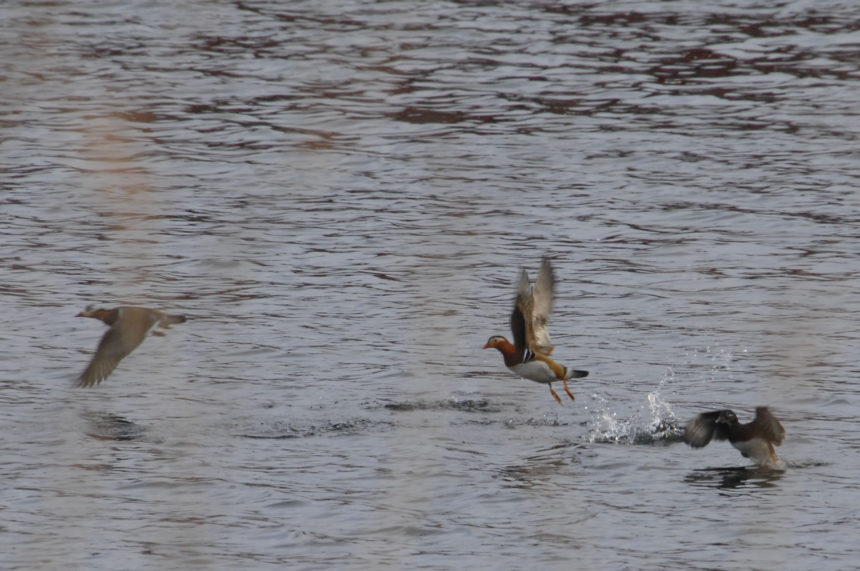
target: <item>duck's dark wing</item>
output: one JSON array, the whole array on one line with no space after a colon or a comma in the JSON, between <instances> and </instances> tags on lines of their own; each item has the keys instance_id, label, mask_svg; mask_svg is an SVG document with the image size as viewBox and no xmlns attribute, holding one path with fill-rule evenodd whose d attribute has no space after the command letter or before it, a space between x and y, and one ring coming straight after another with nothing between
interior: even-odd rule
<instances>
[{"instance_id":1,"label":"duck's dark wing","mask_svg":"<svg viewBox=\"0 0 860 571\"><path fill-rule=\"evenodd\" d=\"M781 445L785 437L785 430L779 421L773 416L768 407L756 407L756 416L752 423L753 430L758 434L762 436L768 441L778 446Z\"/></svg>"},{"instance_id":2,"label":"duck's dark wing","mask_svg":"<svg viewBox=\"0 0 860 571\"><path fill-rule=\"evenodd\" d=\"M88 387L96 384L107 378L117 366L121 360L133 351L143 341L151 323L141 321L119 323L112 327L104 334L90 363L78 379L77 386L82 387Z\"/></svg>"},{"instance_id":3,"label":"duck's dark wing","mask_svg":"<svg viewBox=\"0 0 860 571\"><path fill-rule=\"evenodd\" d=\"M530 284L527 273L523 269L517 290L517 295L511 319L511 325L515 340L515 345L519 348L526 348L534 352L549 356L553 350L546 326L551 309L554 284L554 280L551 266L548 260L544 258L534 289Z\"/></svg>"},{"instance_id":4,"label":"duck's dark wing","mask_svg":"<svg viewBox=\"0 0 860 571\"><path fill-rule=\"evenodd\" d=\"M689 421L685 429L684 437L684 441L692 447L696 448L705 447L714 437L718 440L726 440L728 437L728 430L725 424L718 424L716 421L720 416L723 411L713 411L699 414Z\"/></svg>"},{"instance_id":5,"label":"duck's dark wing","mask_svg":"<svg viewBox=\"0 0 860 571\"><path fill-rule=\"evenodd\" d=\"M510 322L514 343L517 349L528 348L527 333L526 316L531 314L531 295L530 286L527 274L523 269L521 276L513 309Z\"/></svg>"}]
</instances>

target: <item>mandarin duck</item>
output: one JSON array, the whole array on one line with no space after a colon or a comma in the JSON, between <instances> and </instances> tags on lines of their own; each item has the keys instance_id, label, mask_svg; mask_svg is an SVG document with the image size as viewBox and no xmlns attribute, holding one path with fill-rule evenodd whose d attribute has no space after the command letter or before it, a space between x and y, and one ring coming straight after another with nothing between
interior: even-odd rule
<instances>
[{"instance_id":1,"label":"mandarin duck","mask_svg":"<svg viewBox=\"0 0 860 571\"><path fill-rule=\"evenodd\" d=\"M713 438L719 440L728 440L744 457L752 459L761 467L777 469L783 469L783 464L775 452L774 445L781 445L785 437L785 431L782 425L772 414L767 407L757 407L754 420L745 424L740 424L733 410L721 410L699 414L690 421L686 427L683 440L693 448L705 447Z\"/></svg>"},{"instance_id":2,"label":"mandarin duck","mask_svg":"<svg viewBox=\"0 0 860 571\"><path fill-rule=\"evenodd\" d=\"M572 400L576 398L568 387L567 380L588 376L588 371L570 369L554 361L550 356L554 348L551 344L546 325L551 311L554 286L554 276L550 260L544 257L533 288L530 283L527 272L523 270L519 282L515 302L510 321L514 340L513 344L504 337L497 335L490 337L483 349L494 348L503 354L505 364L512 372L535 382L547 384L553 397L561 404L562 400L552 387L553 382L562 380L566 392Z\"/></svg>"},{"instance_id":3,"label":"mandarin duck","mask_svg":"<svg viewBox=\"0 0 860 571\"><path fill-rule=\"evenodd\" d=\"M156 325L166 330L172 324L183 323L187 318L183 315L171 315L158 311L141 307L122 306L112 309L92 309L91 305L85 311L78 313L75 317L88 317L101 320L110 327L99 343L95 354L87 367L78 379L77 386L88 387L99 383L110 375L122 359L131 353L143 340L152 327ZM165 335L160 331L153 331L153 335Z\"/></svg>"}]
</instances>

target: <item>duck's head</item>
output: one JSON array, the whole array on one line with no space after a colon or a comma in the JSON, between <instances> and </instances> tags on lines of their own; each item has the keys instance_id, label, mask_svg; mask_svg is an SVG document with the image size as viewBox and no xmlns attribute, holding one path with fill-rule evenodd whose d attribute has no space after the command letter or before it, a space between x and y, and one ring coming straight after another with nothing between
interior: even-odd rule
<instances>
[{"instance_id":1,"label":"duck's head","mask_svg":"<svg viewBox=\"0 0 860 571\"><path fill-rule=\"evenodd\" d=\"M75 316L77 317L97 317L97 314L106 310L98 308L97 309L95 305L91 304L86 307L84 311L82 311Z\"/></svg>"},{"instance_id":2,"label":"duck's head","mask_svg":"<svg viewBox=\"0 0 860 571\"><path fill-rule=\"evenodd\" d=\"M715 422L719 424L731 425L736 424L739 422L734 412L730 410L723 410L718 417Z\"/></svg>"},{"instance_id":3,"label":"duck's head","mask_svg":"<svg viewBox=\"0 0 860 571\"><path fill-rule=\"evenodd\" d=\"M83 311L77 314L75 317L86 317L98 319L103 321L107 323L111 316L114 311L109 309L100 308L96 308L92 304Z\"/></svg>"},{"instance_id":4,"label":"duck's head","mask_svg":"<svg viewBox=\"0 0 860 571\"><path fill-rule=\"evenodd\" d=\"M505 337L496 335L489 338L483 349L492 348L500 349L505 346L510 344L508 340Z\"/></svg>"}]
</instances>

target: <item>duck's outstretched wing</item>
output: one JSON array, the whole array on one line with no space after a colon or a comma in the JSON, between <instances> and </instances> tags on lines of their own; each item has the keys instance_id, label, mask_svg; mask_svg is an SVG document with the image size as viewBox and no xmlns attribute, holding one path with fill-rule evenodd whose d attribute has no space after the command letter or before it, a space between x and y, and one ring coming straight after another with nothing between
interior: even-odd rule
<instances>
[{"instance_id":1,"label":"duck's outstretched wing","mask_svg":"<svg viewBox=\"0 0 860 571\"><path fill-rule=\"evenodd\" d=\"M527 272L523 270L518 284L517 295L511 317L511 325L516 347L525 347L534 352L549 356L554 349L547 330L547 324L552 307L554 284L554 277L552 268L548 259L544 257L534 288L530 283Z\"/></svg>"},{"instance_id":2,"label":"duck's outstretched wing","mask_svg":"<svg viewBox=\"0 0 860 571\"><path fill-rule=\"evenodd\" d=\"M723 424L719 424L716 422L723 411L714 411L699 414L689 421L685 429L684 436L684 441L694 448L700 448L706 446L714 437L718 440L726 440L728 437L728 428Z\"/></svg>"},{"instance_id":3,"label":"duck's outstretched wing","mask_svg":"<svg viewBox=\"0 0 860 571\"><path fill-rule=\"evenodd\" d=\"M523 269L518 286L517 293L511 317L510 323L514 341L514 345L518 348L529 348L528 335L527 316L531 315L532 309L532 301L531 288L527 274Z\"/></svg>"},{"instance_id":4,"label":"duck's outstretched wing","mask_svg":"<svg viewBox=\"0 0 860 571\"><path fill-rule=\"evenodd\" d=\"M536 353L549 356L554 348L550 339L546 326L552 307L552 299L555 281L549 259L544 258L542 262L534 288L529 281L529 277L524 269L520 275L520 280L517 286L517 296L511 316L511 330L514 335L514 344L517 348L524 347Z\"/></svg>"},{"instance_id":5,"label":"duck's outstretched wing","mask_svg":"<svg viewBox=\"0 0 860 571\"><path fill-rule=\"evenodd\" d=\"M768 407L757 407L755 419L752 421L754 431L762 436L768 441L778 446L781 445L785 437L785 431L782 425L770 411Z\"/></svg>"},{"instance_id":6,"label":"duck's outstretched wing","mask_svg":"<svg viewBox=\"0 0 860 571\"><path fill-rule=\"evenodd\" d=\"M87 367L78 379L77 386L82 387L88 387L99 383L108 377L124 357L132 351L126 349L121 330L117 328L111 328L103 336L96 351Z\"/></svg>"},{"instance_id":7,"label":"duck's outstretched wing","mask_svg":"<svg viewBox=\"0 0 860 571\"><path fill-rule=\"evenodd\" d=\"M131 318L113 326L106 332L100 341L95 353L87 367L77 380L77 387L88 387L99 383L108 377L122 360L141 344L153 322L145 315L146 319L139 319Z\"/></svg>"},{"instance_id":8,"label":"duck's outstretched wing","mask_svg":"<svg viewBox=\"0 0 860 571\"><path fill-rule=\"evenodd\" d=\"M547 329L547 325L552 308L555 281L552 267L548 258L543 258L532 294L531 332L528 337L529 347L536 352L548 355L554 350Z\"/></svg>"}]
</instances>

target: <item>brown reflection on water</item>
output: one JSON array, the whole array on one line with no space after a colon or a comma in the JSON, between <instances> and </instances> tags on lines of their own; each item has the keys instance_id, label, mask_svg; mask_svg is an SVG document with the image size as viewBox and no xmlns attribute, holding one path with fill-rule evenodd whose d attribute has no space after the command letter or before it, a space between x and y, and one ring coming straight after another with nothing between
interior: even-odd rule
<instances>
[{"instance_id":1,"label":"brown reflection on water","mask_svg":"<svg viewBox=\"0 0 860 571\"><path fill-rule=\"evenodd\" d=\"M163 213L160 202L161 195L150 185L150 174L144 162L136 158L144 153L147 135L139 126L139 119L156 116L154 111L136 110L130 120L128 112L101 110L83 125L87 130L80 132L81 144L70 158L83 174L81 179L86 186L80 192L97 195L88 201L95 205L92 217L82 221L83 225L90 226L112 245L109 249L114 260L93 260L93 266L100 275L103 299L113 301L136 299L146 299L151 267L156 263L157 253L152 246L159 243L157 221Z\"/></svg>"}]
</instances>

